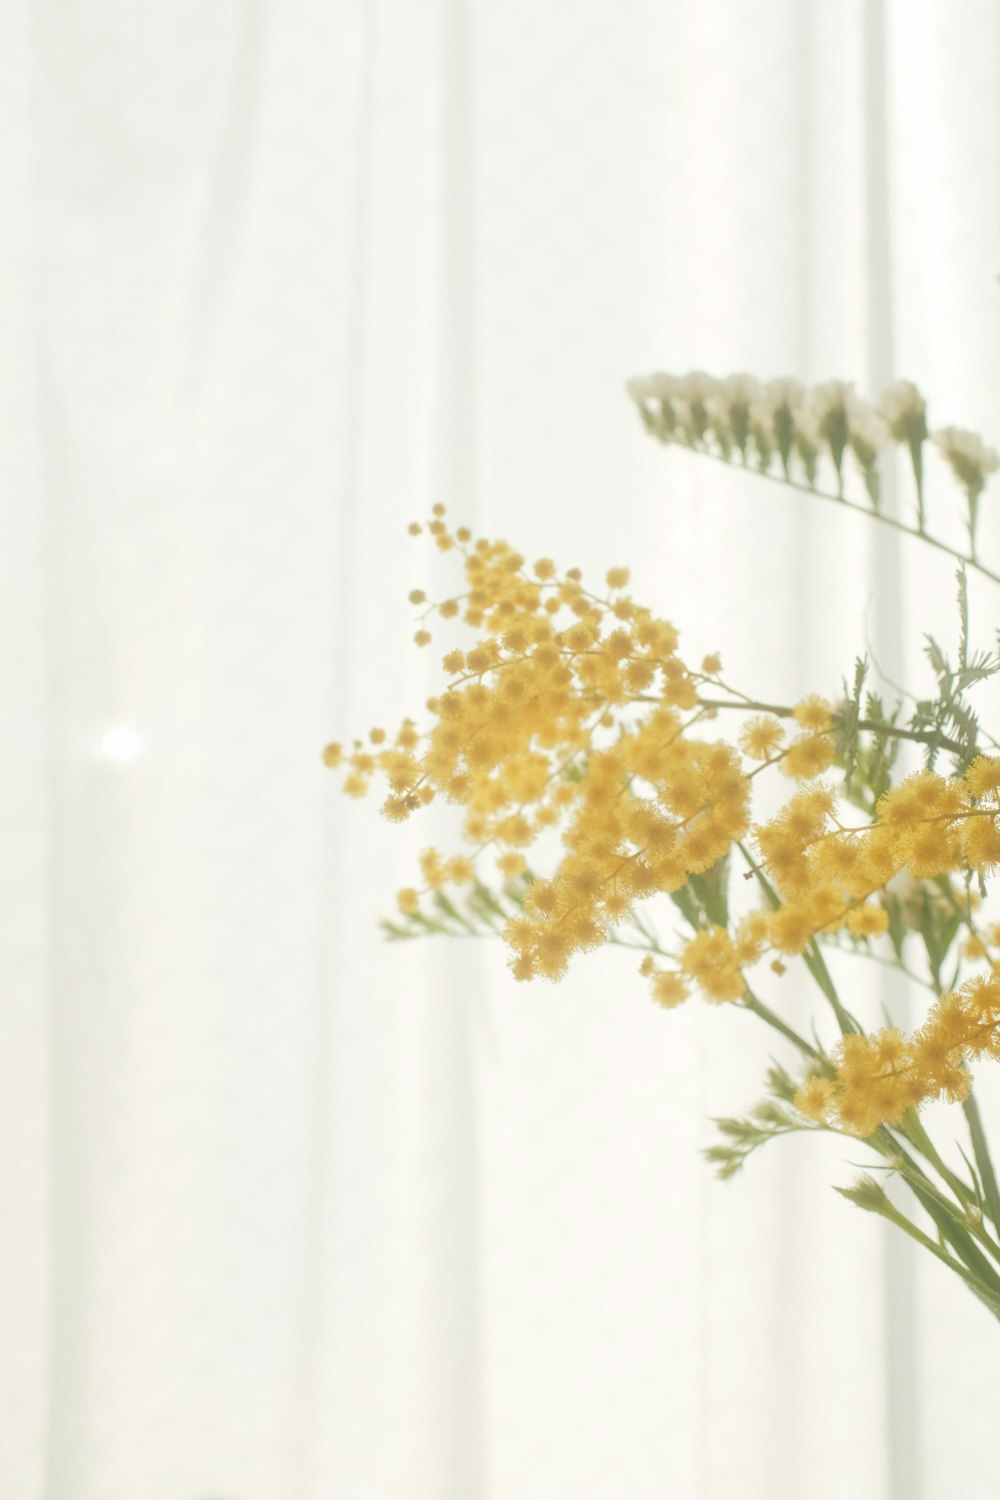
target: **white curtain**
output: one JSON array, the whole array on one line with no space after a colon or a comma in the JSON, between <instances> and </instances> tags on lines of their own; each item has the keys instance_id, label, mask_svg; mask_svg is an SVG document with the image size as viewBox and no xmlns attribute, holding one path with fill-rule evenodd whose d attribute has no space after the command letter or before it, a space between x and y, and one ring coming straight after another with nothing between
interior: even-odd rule
<instances>
[{"instance_id":1,"label":"white curtain","mask_svg":"<svg viewBox=\"0 0 1000 1500\"><path fill-rule=\"evenodd\" d=\"M631 564L636 593L676 621L691 657L718 647L733 678L765 699L836 689L867 640L891 678L917 671L921 630L950 628L951 569L913 544L888 544L861 521L655 447L622 394L627 375L656 368L851 378L867 393L902 375L927 391L934 418L1000 435L1000 10L989 0L575 0L571 6L504 0L8 0L0 10L0 185L7 214L0 242L0 818L0 1494L7 1500L883 1500L996 1500L997 1333L972 1298L829 1190L853 1174L832 1143L778 1142L735 1183L716 1183L700 1156L716 1116L754 1104L772 1045L747 1017L697 1004L662 1014L621 952L585 958L560 987L514 985L495 947L382 944L376 926L438 825L398 831L339 795L320 747L419 711L435 680L433 655L410 649L409 589L450 575L405 529L443 499L454 519L591 572ZM996 604L978 588L973 615L988 643ZM934 500L937 529L961 537L945 490ZM1000 522L986 515L982 545L1000 554ZM781 1004L813 1003L791 974Z\"/></svg>"}]
</instances>

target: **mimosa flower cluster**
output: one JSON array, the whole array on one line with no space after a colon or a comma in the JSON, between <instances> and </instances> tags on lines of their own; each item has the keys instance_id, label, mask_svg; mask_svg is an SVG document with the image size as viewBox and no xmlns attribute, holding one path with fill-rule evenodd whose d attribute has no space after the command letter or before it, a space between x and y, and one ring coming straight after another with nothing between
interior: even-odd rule
<instances>
[{"instance_id":1,"label":"mimosa flower cluster","mask_svg":"<svg viewBox=\"0 0 1000 1500\"><path fill-rule=\"evenodd\" d=\"M337 744L326 749L327 764L346 766L345 791L360 796L375 772L384 774L390 790L381 810L398 821L439 796L464 808L462 831L471 851L449 858L430 848L421 858L423 893L473 881L487 856L506 879L526 870L526 853L550 829L561 834L562 856L549 877L532 880L522 914L507 925L515 976L561 978L572 955L605 942L610 927L642 899L679 889L692 874L710 869L748 829L748 782L736 750L721 739L702 738L691 731L706 717L698 692L715 663L709 658L696 673L679 657L675 627L630 598L626 568L608 569L600 594L585 587L578 569L560 575L551 559L527 560L504 541L474 540L464 528L451 533L438 506L428 526L440 549L462 553L467 589L461 596L430 604L418 589L411 601L447 621L457 616L483 633L471 650L449 650L442 660L448 684L427 705L435 722L421 735L408 720L389 746L380 737L345 754ZM414 885L398 895L403 912L418 910L422 892ZM431 642L424 623L414 637L421 646Z\"/></svg>"},{"instance_id":2,"label":"mimosa flower cluster","mask_svg":"<svg viewBox=\"0 0 1000 1500\"><path fill-rule=\"evenodd\" d=\"M910 1038L891 1026L872 1034L849 1034L842 1039L835 1053L835 1075L813 1074L794 1097L798 1108L812 1120L868 1138L879 1126L901 1124L908 1110L940 1097L958 1103L969 1097L973 1079L966 1062L983 1058L1000 1059L1000 972L995 971L971 979L958 990L947 994L932 1009L925 1024Z\"/></svg>"},{"instance_id":3,"label":"mimosa flower cluster","mask_svg":"<svg viewBox=\"0 0 1000 1500\"><path fill-rule=\"evenodd\" d=\"M673 953L647 951L640 966L659 1004L675 1006L694 988L712 1002L754 1003L752 969L766 959L773 982L820 940L842 931L861 944L877 940L890 924L886 888L905 874L916 882L986 875L1000 864L1000 758L978 756L961 777L918 771L880 796L872 817L862 821L825 776L834 759L839 709L813 694L781 717L759 712L721 680L722 662L713 654L694 669L681 657L675 627L631 596L627 568L611 567L597 590L547 557L531 563L506 542L451 529L438 505L426 526L439 550L461 557L465 587L437 602L418 589L409 596L419 615L415 643L431 646L433 621L461 623L477 632L474 644L442 655L443 689L428 701L428 728L406 719L392 738L379 728L351 747L327 746L326 763L344 768L344 792L361 797L377 777L387 788L381 811L400 822L438 798L462 808L463 851L449 854L428 847L420 858L420 881L398 893L402 913L416 915L432 894L488 880L487 865L504 880L524 880L524 902L503 928L517 979L560 979L574 956L607 942L644 902L675 894L740 850L772 894L770 903L721 922L705 919ZM941 1000L914 1038L893 1031L846 1036L828 1065L809 1076L794 1101L806 1118L864 1136L933 1096L960 1099L969 1086L966 1059L997 1052L1000 984L991 973ZM774 770L797 784L776 816L754 825L750 804L755 778ZM713 732L723 707L739 715L732 741ZM550 861L547 874L529 867L529 854Z\"/></svg>"}]
</instances>

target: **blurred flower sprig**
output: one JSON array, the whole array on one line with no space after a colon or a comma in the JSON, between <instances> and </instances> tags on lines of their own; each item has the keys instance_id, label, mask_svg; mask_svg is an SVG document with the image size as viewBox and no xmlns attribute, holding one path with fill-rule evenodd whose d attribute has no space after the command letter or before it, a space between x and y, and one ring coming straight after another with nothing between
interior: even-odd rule
<instances>
[{"instance_id":1,"label":"blurred flower sprig","mask_svg":"<svg viewBox=\"0 0 1000 1500\"><path fill-rule=\"evenodd\" d=\"M901 380L889 386L876 405L859 396L851 383L828 381L809 388L795 379L783 378L765 382L743 373L720 378L698 371L683 375L656 373L632 378L626 387L650 433L664 443L680 444L728 463L737 461L765 476L860 509L845 493L851 466L862 480L870 509L881 522L923 539L958 558L959 553L927 532L925 493L925 453L928 442L935 448L964 493L969 544L966 562L998 583L1000 577L981 564L975 552L979 500L988 477L1000 467L1000 456L975 433L952 426L929 432L925 399L913 383ZM905 448L913 471L915 516L912 524L882 511L879 460L892 447ZM835 489L823 489L824 474L831 476Z\"/></svg>"}]
</instances>

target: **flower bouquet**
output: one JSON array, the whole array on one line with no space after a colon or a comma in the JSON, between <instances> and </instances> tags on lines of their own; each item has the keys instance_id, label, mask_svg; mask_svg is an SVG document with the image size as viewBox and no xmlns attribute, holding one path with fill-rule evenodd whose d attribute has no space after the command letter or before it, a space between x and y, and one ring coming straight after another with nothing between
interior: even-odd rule
<instances>
[{"instance_id":1,"label":"flower bouquet","mask_svg":"<svg viewBox=\"0 0 1000 1500\"><path fill-rule=\"evenodd\" d=\"M930 435L924 399L902 381L873 406L840 381L807 389L793 380L717 379L698 373L639 377L627 386L647 430L657 439L845 506L949 555L957 566L958 652L927 639L934 690L908 704L887 701L860 658L838 692L781 704L761 702L726 679L719 655L688 663L673 624L631 595L627 566L610 566L598 587L547 557L531 562L508 543L452 527L440 505L409 529L459 559L464 584L438 600L414 589L417 647L432 644L431 624L475 633L444 652L442 688L427 702L428 727L407 718L392 737L378 727L349 747L330 743L323 759L344 771L343 791L362 797L377 778L385 782L384 816L401 823L438 798L461 808L461 851L424 850L418 881L398 893L398 912L382 925L391 939L460 934L502 937L517 980L561 980L578 956L607 943L635 951L653 1001L669 1010L691 995L751 1012L789 1042L795 1065L772 1064L761 1102L744 1115L718 1120L719 1141L706 1152L722 1177L732 1176L761 1145L792 1132L832 1132L863 1142L873 1155L870 1170L839 1191L851 1202L892 1222L941 1261L1000 1319L1000 1192L974 1090L974 1068L1000 1056L1000 925L988 917L988 882L1000 863L1000 747L981 724L973 701L977 685L1000 672L1000 653L971 644L966 579L971 570L1000 585L977 554L978 500L1000 460L976 435L950 426ZM834 949L898 969L928 993L922 1024L909 1034L892 1024L868 1031L834 978ZM928 530L924 466L935 451L963 495L969 546L963 551ZM882 509L882 457L895 446L906 454L914 485L911 520ZM953 1103L961 1137L949 1160L932 1138L920 1109L934 1099ZM802 965L821 1011L805 1024L783 998L790 967ZM755 793L768 782L783 788L775 812L754 815Z\"/></svg>"}]
</instances>

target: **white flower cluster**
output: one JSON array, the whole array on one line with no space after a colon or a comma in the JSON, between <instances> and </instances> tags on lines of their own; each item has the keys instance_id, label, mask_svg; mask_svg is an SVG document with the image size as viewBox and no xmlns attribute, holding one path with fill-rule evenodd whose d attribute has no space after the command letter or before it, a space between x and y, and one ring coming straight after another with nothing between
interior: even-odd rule
<instances>
[{"instance_id":1,"label":"white flower cluster","mask_svg":"<svg viewBox=\"0 0 1000 1500\"><path fill-rule=\"evenodd\" d=\"M930 436L966 493L971 557L974 561L979 498L989 475L1000 469L1000 456L973 432L949 426L929 435L925 400L913 383L899 380L886 389L877 407L859 397L851 384L833 380L809 388L791 377L764 382L746 373L719 379L697 370L683 377L659 373L633 378L626 387L649 431L664 443L678 442L731 463L738 454L744 465L767 473L778 458L786 480L804 482L815 491L820 459L832 462L839 497L844 499L845 457L852 454L876 512L880 501L878 459L894 443L908 448L916 484L917 532L925 535L923 445Z\"/></svg>"},{"instance_id":2,"label":"white flower cluster","mask_svg":"<svg viewBox=\"0 0 1000 1500\"><path fill-rule=\"evenodd\" d=\"M910 381L897 381L888 387L883 394L879 406L881 416L888 425L893 438L896 442L921 443L927 438L926 402L916 386Z\"/></svg>"},{"instance_id":3,"label":"white flower cluster","mask_svg":"<svg viewBox=\"0 0 1000 1500\"><path fill-rule=\"evenodd\" d=\"M782 378L764 382L744 373L719 379L698 371L682 377L658 373L629 380L627 388L650 431L664 442L678 442L712 451L729 460L738 452L743 461L767 471L777 456L788 478L796 460L810 486L815 486L818 460L828 454L842 486L844 458L849 450L856 458L874 503L878 502L877 458L892 443L897 429L910 433L918 407L923 422L923 402L915 388L892 387L888 407L876 408L857 395L852 385L833 380L809 389L796 379Z\"/></svg>"},{"instance_id":4,"label":"white flower cluster","mask_svg":"<svg viewBox=\"0 0 1000 1500\"><path fill-rule=\"evenodd\" d=\"M995 450L986 446L976 433L950 426L934 432L932 440L942 453L959 481L972 499L978 496L988 476L1000 467L1000 457Z\"/></svg>"}]
</instances>

